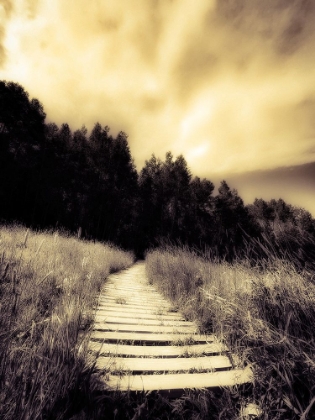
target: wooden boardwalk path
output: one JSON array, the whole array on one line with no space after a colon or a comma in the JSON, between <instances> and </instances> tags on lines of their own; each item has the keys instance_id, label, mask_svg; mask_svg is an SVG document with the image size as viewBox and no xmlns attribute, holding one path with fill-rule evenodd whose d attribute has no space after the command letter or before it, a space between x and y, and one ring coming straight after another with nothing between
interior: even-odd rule
<instances>
[{"instance_id":1,"label":"wooden boardwalk path","mask_svg":"<svg viewBox=\"0 0 315 420\"><path fill-rule=\"evenodd\" d=\"M99 305L96 311L94 327L90 341L90 350L97 355L96 367L104 372L104 388L109 390L134 391L142 391L161 390L173 393L180 392L184 389L229 386L252 382L252 373L250 368L241 369L234 366L231 356L225 345L217 340L215 336L199 334L196 324L186 321L180 313L172 311L171 304L165 300L147 280L144 263L138 263L128 269L109 276L99 298Z\"/></svg>"}]
</instances>

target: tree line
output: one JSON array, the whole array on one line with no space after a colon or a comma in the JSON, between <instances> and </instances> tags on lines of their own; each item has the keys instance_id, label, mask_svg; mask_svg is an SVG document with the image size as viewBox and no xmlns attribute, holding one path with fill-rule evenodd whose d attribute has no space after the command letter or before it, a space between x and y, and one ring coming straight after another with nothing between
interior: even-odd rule
<instances>
[{"instance_id":1,"label":"tree line","mask_svg":"<svg viewBox=\"0 0 315 420\"><path fill-rule=\"evenodd\" d=\"M301 264L306 264L315 253L315 222L310 213L303 209L290 206L280 199L267 202L257 198L253 204L246 206L236 190L230 188L223 180L215 196L212 181L193 176L183 156L174 157L169 151L163 160L152 155L138 174L133 161L126 134L122 131L115 137L111 135L109 127L96 123L89 134L85 127L72 132L67 122L60 126L46 122L46 116L42 104L36 99L31 99L22 86L12 82L0 81L0 219L4 222L19 222L34 228L63 228L73 233L79 232L85 238L112 242L122 247L135 250L139 256L147 249L163 242L186 244L197 249L208 249L215 257L231 259L240 255L259 257L268 249L281 253L294 252Z\"/></svg>"}]
</instances>

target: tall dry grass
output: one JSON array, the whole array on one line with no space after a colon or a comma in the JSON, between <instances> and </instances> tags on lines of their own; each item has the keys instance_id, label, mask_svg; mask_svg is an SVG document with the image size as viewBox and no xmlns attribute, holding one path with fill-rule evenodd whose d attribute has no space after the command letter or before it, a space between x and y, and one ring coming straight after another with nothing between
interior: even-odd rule
<instances>
[{"instance_id":1,"label":"tall dry grass","mask_svg":"<svg viewBox=\"0 0 315 420\"><path fill-rule=\"evenodd\" d=\"M93 317L93 309L101 287L109 273L128 267L133 263L133 255L109 245L81 241L72 237L56 233L37 233L19 226L1 226L0 231L0 419L66 419L86 404L91 385L92 362L88 362L87 345L88 336L81 332L88 329Z\"/></svg>"},{"instance_id":2,"label":"tall dry grass","mask_svg":"<svg viewBox=\"0 0 315 420\"><path fill-rule=\"evenodd\" d=\"M263 419L310 419L315 417L315 285L309 280L311 276L298 273L294 265L286 260L270 258L269 263L264 263L264 268L251 266L248 261L239 261L232 264L210 261L184 249L174 248L165 248L148 252L146 259L148 277L188 318L198 322L201 329L213 332L226 342L237 356L237 364L249 363L253 366L256 377L251 397L263 408ZM239 405L244 403L240 394Z\"/></svg>"}]
</instances>

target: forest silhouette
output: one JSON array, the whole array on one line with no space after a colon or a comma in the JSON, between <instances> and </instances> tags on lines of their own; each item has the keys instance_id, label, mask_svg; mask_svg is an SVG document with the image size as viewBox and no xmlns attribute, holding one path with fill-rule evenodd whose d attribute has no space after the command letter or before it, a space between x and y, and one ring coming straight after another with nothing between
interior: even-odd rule
<instances>
[{"instance_id":1,"label":"forest silhouette","mask_svg":"<svg viewBox=\"0 0 315 420\"><path fill-rule=\"evenodd\" d=\"M67 122L60 126L46 122L46 116L42 104L36 99L30 99L28 94L22 86L12 82L0 81L0 222L5 223L17 222L36 229L65 229L86 239L111 242L124 248L133 250L140 257L149 249L164 243L188 245L198 251L206 251L213 257L232 261L235 257L246 256L252 261L263 260L272 249L273 255L289 256L302 269L314 269L315 253L315 221L307 210L286 204L282 199L266 201L256 198L254 203L246 206L236 190L232 189L223 180L214 196L215 185L209 180L193 176L183 156L173 157L169 151L163 160L152 155L138 174L128 144L128 136L122 131L114 138L110 133L109 127L96 123L89 134L85 127L72 132Z\"/></svg>"}]
</instances>

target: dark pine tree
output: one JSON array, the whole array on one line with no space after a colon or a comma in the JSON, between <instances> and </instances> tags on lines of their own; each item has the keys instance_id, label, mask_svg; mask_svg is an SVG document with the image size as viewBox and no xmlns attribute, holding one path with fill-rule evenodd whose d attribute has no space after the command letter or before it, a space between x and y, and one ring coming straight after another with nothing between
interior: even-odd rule
<instances>
[{"instance_id":1,"label":"dark pine tree","mask_svg":"<svg viewBox=\"0 0 315 420\"><path fill-rule=\"evenodd\" d=\"M0 197L1 203L0 216L6 220L20 220L27 224L31 224L34 220L34 213L38 197L38 192L41 181L43 169L43 160L45 145L45 114L42 106L37 99L30 100L28 94L20 85L10 82L0 81L0 147L1 151L0 162Z\"/></svg>"},{"instance_id":2,"label":"dark pine tree","mask_svg":"<svg viewBox=\"0 0 315 420\"><path fill-rule=\"evenodd\" d=\"M250 238L257 237L259 233L259 229L257 225L235 189L231 190L226 181L222 181L218 190L218 194L215 198L215 217L216 233L213 244L217 249L218 256L223 257L229 260L233 260L237 256L242 255L242 254L246 248L246 241Z\"/></svg>"}]
</instances>

